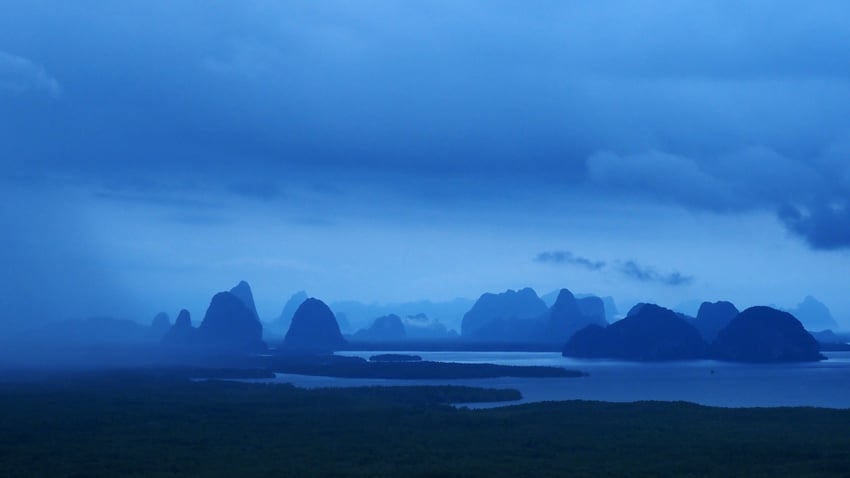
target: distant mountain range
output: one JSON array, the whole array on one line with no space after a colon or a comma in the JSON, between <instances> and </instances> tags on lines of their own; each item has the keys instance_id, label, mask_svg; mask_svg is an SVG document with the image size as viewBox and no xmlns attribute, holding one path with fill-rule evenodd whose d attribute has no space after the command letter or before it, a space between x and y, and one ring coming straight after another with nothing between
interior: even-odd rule
<instances>
[{"instance_id":1,"label":"distant mountain range","mask_svg":"<svg viewBox=\"0 0 850 478\"><path fill-rule=\"evenodd\" d=\"M712 357L725 360L768 361L819 360L818 347L839 350L849 338L822 326L835 327L836 323L826 306L810 296L789 312L770 307L754 307L741 312L730 301L701 302L694 317L651 304L637 304L619 321L612 298L574 294L566 288L540 297L530 288L483 294L477 300L459 299L443 302L420 301L391 304L365 304L354 301L335 302L328 305L302 291L291 296L279 317L265 325L259 319L250 285L243 280L232 288L214 295L200 323L194 326L187 310L181 310L173 324L166 313L157 314L148 327L129 320L106 318L69 320L34 329L23 341L64 347L148 346L161 343L167 353L199 352L225 354L262 353L269 349L308 352L341 350L353 344L362 349L364 344L451 343L453 349L492 347L563 348L565 354L577 357L602 357L635 360L667 360Z\"/></svg>"},{"instance_id":2,"label":"distant mountain range","mask_svg":"<svg viewBox=\"0 0 850 478\"><path fill-rule=\"evenodd\" d=\"M704 303L700 308L702 319L694 319L653 304L640 304L634 307L625 318L606 327L591 325L575 333L565 345L563 354L570 357L585 358L603 358L640 361L689 360L705 358L728 361L749 362L796 362L821 360L825 358L820 352L820 346L816 339L789 313L765 306L752 307L740 313L728 302ZM702 333L695 325L704 326ZM706 341L705 336L713 337Z\"/></svg>"}]
</instances>

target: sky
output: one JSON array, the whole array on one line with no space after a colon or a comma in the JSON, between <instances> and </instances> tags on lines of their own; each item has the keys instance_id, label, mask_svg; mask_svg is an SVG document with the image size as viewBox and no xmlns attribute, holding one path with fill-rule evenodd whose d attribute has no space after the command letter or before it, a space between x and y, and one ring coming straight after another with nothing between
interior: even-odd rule
<instances>
[{"instance_id":1,"label":"sky","mask_svg":"<svg viewBox=\"0 0 850 478\"><path fill-rule=\"evenodd\" d=\"M766 303L790 308L811 294L829 306L839 323L850 329L850 48L850 6L844 1L554 1L550 2L466 1L94 1L5 0L0 23L0 218L5 226L0 239L0 321L15 328L61 318L102 315L149 321L156 312L188 308L199 321L211 296L245 279L252 284L261 318L275 318L290 294L303 289L324 300L398 301L465 297L531 286L541 294L560 288L615 297L621 307L645 300L671 307L686 301L729 299L741 307Z\"/></svg>"}]
</instances>

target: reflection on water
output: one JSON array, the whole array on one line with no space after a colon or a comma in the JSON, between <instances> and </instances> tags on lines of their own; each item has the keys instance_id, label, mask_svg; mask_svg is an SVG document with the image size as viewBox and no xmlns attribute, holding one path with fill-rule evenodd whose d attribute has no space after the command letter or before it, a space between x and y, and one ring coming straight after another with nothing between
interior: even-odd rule
<instances>
[{"instance_id":1,"label":"reflection on water","mask_svg":"<svg viewBox=\"0 0 850 478\"><path fill-rule=\"evenodd\" d=\"M715 406L737 407L810 406L837 408L850 408L850 352L826 352L830 360L814 363L778 364L739 364L707 360L674 362L642 363L605 360L582 360L565 358L556 353L509 352L397 352L419 354L424 360L513 365L539 365L556 366L588 372L590 376L579 378L521 378L424 380L348 379L279 374L275 380L309 388L375 385L421 385L446 384L519 389L525 398L520 403L557 400L638 401L643 400L686 401ZM367 358L377 352L347 352L342 354Z\"/></svg>"}]
</instances>

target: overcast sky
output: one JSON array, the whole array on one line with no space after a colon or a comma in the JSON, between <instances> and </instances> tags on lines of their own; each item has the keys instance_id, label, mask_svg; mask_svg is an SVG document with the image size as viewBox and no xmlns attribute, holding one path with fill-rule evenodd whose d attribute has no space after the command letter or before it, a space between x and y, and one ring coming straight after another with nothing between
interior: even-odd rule
<instances>
[{"instance_id":1,"label":"overcast sky","mask_svg":"<svg viewBox=\"0 0 850 478\"><path fill-rule=\"evenodd\" d=\"M530 286L542 294L559 287L614 296L623 308L640 299L671 306L690 300L730 299L741 307L757 304L795 305L810 293L827 304L842 324L850 328L850 26L847 1L608 1L604 2L406 1L73 1L5 0L0 18L0 179L4 231L0 238L2 320L17 324L97 314L148 320L158 311L188 307L199 320L212 294L245 279L253 285L261 317L275 317L290 294L301 289L326 300L398 301L428 298L438 300Z\"/></svg>"}]
</instances>

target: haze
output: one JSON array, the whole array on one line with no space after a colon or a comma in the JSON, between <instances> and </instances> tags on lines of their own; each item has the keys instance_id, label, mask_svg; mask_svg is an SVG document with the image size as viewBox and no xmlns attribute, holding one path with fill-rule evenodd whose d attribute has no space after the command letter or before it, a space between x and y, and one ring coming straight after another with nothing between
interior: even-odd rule
<instances>
[{"instance_id":1,"label":"haze","mask_svg":"<svg viewBox=\"0 0 850 478\"><path fill-rule=\"evenodd\" d=\"M615 297L622 308L641 300L672 306L691 300L730 299L742 308L760 303L791 307L810 294L829 306L841 326L850 327L850 254L850 33L845 2L662 2L640 1L519 3L495 1L395 2L126 1L116 2L6 0L0 18L0 215L5 228L0 238L0 318L7 329L63 318L108 315L148 322L156 312L187 308L200 318L212 294L245 279L252 284L261 318L277 316L291 293L303 289L325 300L397 301L479 296L483 292L530 286L542 294L561 287Z\"/></svg>"}]
</instances>

